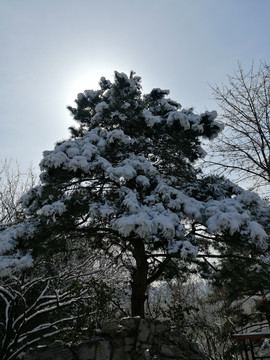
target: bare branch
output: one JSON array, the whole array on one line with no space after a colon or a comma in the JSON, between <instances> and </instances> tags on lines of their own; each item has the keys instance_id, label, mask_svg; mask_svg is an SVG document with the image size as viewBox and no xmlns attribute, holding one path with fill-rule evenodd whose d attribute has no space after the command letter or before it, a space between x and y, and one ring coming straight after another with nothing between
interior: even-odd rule
<instances>
[{"instance_id":1,"label":"bare branch","mask_svg":"<svg viewBox=\"0 0 270 360\"><path fill-rule=\"evenodd\" d=\"M228 85L212 87L214 95L219 105L222 110L221 119L225 124L225 130L223 135L212 146L209 156L206 161L216 169L220 174L227 175L235 174L234 179L241 181L248 176L252 182L253 186L264 185L270 184L270 126L269 121L270 99L270 67L265 63L261 63L256 71L253 64L249 72L245 73L239 63L237 70L233 76L228 76Z\"/></svg>"}]
</instances>

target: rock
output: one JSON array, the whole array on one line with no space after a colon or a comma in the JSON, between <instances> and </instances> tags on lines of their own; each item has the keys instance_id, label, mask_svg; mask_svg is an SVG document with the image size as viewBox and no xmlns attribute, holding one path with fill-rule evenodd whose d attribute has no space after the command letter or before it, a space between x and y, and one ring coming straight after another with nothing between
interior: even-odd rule
<instances>
[{"instance_id":1,"label":"rock","mask_svg":"<svg viewBox=\"0 0 270 360\"><path fill-rule=\"evenodd\" d=\"M96 342L99 340L104 340L101 338L95 337L88 341L87 340L79 343L77 344L73 344L71 347L72 352L75 354L77 359L84 360L90 360L95 359L96 347Z\"/></svg>"},{"instance_id":2,"label":"rock","mask_svg":"<svg viewBox=\"0 0 270 360\"><path fill-rule=\"evenodd\" d=\"M28 351L24 360L155 360L207 360L206 356L201 352L196 344L192 344L187 341L184 335L170 328L169 323L156 320L146 319L142 319L138 317L133 318L124 318L120 321L112 320L105 323L99 332L99 336L95 336L86 341L83 341L69 346L59 342L54 343L48 346L39 347L33 350Z\"/></svg>"},{"instance_id":3,"label":"rock","mask_svg":"<svg viewBox=\"0 0 270 360\"><path fill-rule=\"evenodd\" d=\"M144 356L146 360L151 360L151 356L149 348L148 350L147 348L144 352Z\"/></svg>"},{"instance_id":4,"label":"rock","mask_svg":"<svg viewBox=\"0 0 270 360\"><path fill-rule=\"evenodd\" d=\"M104 322L104 324L102 326L101 332L104 333L108 333L115 332L121 328L121 326L117 320L109 320L111 321Z\"/></svg>"},{"instance_id":5,"label":"rock","mask_svg":"<svg viewBox=\"0 0 270 360\"><path fill-rule=\"evenodd\" d=\"M24 360L76 360L76 359L70 349L60 341L57 341L47 346L41 346L34 349L30 349L26 354Z\"/></svg>"},{"instance_id":6,"label":"rock","mask_svg":"<svg viewBox=\"0 0 270 360\"><path fill-rule=\"evenodd\" d=\"M133 337L126 337L124 340L125 345L132 345L134 346L136 342L136 339Z\"/></svg>"},{"instance_id":7,"label":"rock","mask_svg":"<svg viewBox=\"0 0 270 360\"><path fill-rule=\"evenodd\" d=\"M110 344L107 340L103 339L103 340L98 341L96 347L96 351L95 358L92 360L110 360L111 358L111 348ZM91 360L93 359L88 359ZM80 358L79 360L81 360Z\"/></svg>"},{"instance_id":8,"label":"rock","mask_svg":"<svg viewBox=\"0 0 270 360\"><path fill-rule=\"evenodd\" d=\"M151 331L150 322L145 319L141 319L139 328L138 333L138 335L137 342L146 343L149 337L152 332Z\"/></svg>"},{"instance_id":9,"label":"rock","mask_svg":"<svg viewBox=\"0 0 270 360\"><path fill-rule=\"evenodd\" d=\"M117 348L115 349L114 349L113 353L112 360L131 360L131 355L127 353L126 353L124 348Z\"/></svg>"},{"instance_id":10,"label":"rock","mask_svg":"<svg viewBox=\"0 0 270 360\"><path fill-rule=\"evenodd\" d=\"M179 350L174 346L167 344L162 344L160 347L160 354L170 358L175 358L180 355L179 352Z\"/></svg>"},{"instance_id":11,"label":"rock","mask_svg":"<svg viewBox=\"0 0 270 360\"><path fill-rule=\"evenodd\" d=\"M124 327L134 331L137 330L140 324L141 318L139 317L135 317L129 318L131 317L125 317L120 320L120 324Z\"/></svg>"},{"instance_id":12,"label":"rock","mask_svg":"<svg viewBox=\"0 0 270 360\"><path fill-rule=\"evenodd\" d=\"M132 353L134 350L134 346L132 345L124 345L124 352L128 354Z\"/></svg>"}]
</instances>

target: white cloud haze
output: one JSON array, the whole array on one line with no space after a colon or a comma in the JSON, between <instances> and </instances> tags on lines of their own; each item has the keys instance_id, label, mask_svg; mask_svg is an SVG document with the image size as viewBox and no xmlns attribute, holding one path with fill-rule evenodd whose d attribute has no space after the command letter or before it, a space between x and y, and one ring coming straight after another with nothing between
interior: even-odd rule
<instances>
[{"instance_id":1,"label":"white cloud haze","mask_svg":"<svg viewBox=\"0 0 270 360\"><path fill-rule=\"evenodd\" d=\"M72 105L77 93L84 90L98 87L98 81L101 76L112 77L114 70L128 73L132 68L141 78L145 93L155 87L170 89L172 98L178 101L185 107L194 106L197 112L218 109L213 100L209 83L213 85L226 81L226 74L233 74L239 60L247 70L253 61L257 63L260 59L269 61L270 49L268 45L270 2L266 0L229 0L225 2L217 0L170 0L166 1L154 0L145 1L141 0L98 0L49 0L45 1L27 0L2 0L0 4L0 107L1 121L0 144L0 159L13 158L26 167L31 163L36 167L41 159L43 150L52 149L55 142L69 136L68 127L74 122L66 109L66 105Z\"/></svg>"}]
</instances>

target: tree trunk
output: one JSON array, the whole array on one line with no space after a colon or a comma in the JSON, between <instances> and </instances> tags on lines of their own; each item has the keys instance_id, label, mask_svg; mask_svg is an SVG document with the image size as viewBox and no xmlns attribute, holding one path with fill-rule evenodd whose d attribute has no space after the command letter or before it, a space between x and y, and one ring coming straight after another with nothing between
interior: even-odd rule
<instances>
[{"instance_id":1,"label":"tree trunk","mask_svg":"<svg viewBox=\"0 0 270 360\"><path fill-rule=\"evenodd\" d=\"M147 282L148 270L148 264L144 246L143 241L139 239L135 239L137 240L132 241L133 249L133 255L135 259L136 263L136 267L132 274L132 281L131 286L132 290L131 301L131 306L132 316L139 316L144 318L144 303L146 299Z\"/></svg>"}]
</instances>

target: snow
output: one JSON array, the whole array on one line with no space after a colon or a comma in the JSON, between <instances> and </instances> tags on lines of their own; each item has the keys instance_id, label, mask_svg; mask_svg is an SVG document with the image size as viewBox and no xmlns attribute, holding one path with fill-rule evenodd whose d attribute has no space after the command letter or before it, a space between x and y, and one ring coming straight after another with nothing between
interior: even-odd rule
<instances>
[{"instance_id":1,"label":"snow","mask_svg":"<svg viewBox=\"0 0 270 360\"><path fill-rule=\"evenodd\" d=\"M172 125L174 122L175 121L179 121L180 125L182 126L184 130L189 130L190 128L190 123L187 115L182 111L174 111L173 113L172 111L168 117L167 122L168 125Z\"/></svg>"},{"instance_id":2,"label":"snow","mask_svg":"<svg viewBox=\"0 0 270 360\"><path fill-rule=\"evenodd\" d=\"M136 171L132 166L128 165L122 165L124 166L119 166L114 168L111 173L110 176L112 178L116 178L114 177L120 178L124 178L122 179L128 180L132 179L136 176L137 172Z\"/></svg>"},{"instance_id":3,"label":"snow","mask_svg":"<svg viewBox=\"0 0 270 360\"><path fill-rule=\"evenodd\" d=\"M72 171L76 172L79 170L83 170L81 171L87 172L90 170L88 161L87 160L85 156L74 156L68 163L66 166L66 168Z\"/></svg>"},{"instance_id":4,"label":"snow","mask_svg":"<svg viewBox=\"0 0 270 360\"><path fill-rule=\"evenodd\" d=\"M140 185L145 188L148 188L150 185L150 181L147 177L143 175L140 175L136 177L136 182Z\"/></svg>"},{"instance_id":5,"label":"snow","mask_svg":"<svg viewBox=\"0 0 270 360\"><path fill-rule=\"evenodd\" d=\"M84 94L82 93L78 93L77 96L77 100L80 101L84 98Z\"/></svg>"},{"instance_id":6,"label":"snow","mask_svg":"<svg viewBox=\"0 0 270 360\"><path fill-rule=\"evenodd\" d=\"M53 202L55 203L45 205L37 212L38 214L43 215L47 217L52 217L52 219L55 223L56 221L56 217L57 215L60 216L67 210L65 205L64 203L60 201Z\"/></svg>"},{"instance_id":7,"label":"snow","mask_svg":"<svg viewBox=\"0 0 270 360\"><path fill-rule=\"evenodd\" d=\"M87 99L92 100L90 99L95 99L98 95L99 93L97 91L91 90L86 90L84 91L84 95ZM81 98L81 94L78 94L77 98L80 95ZM78 100L80 100L79 97Z\"/></svg>"},{"instance_id":8,"label":"snow","mask_svg":"<svg viewBox=\"0 0 270 360\"><path fill-rule=\"evenodd\" d=\"M125 110L129 108L130 108L131 104L130 106L130 103L126 102L122 105L122 109L126 109Z\"/></svg>"},{"instance_id":9,"label":"snow","mask_svg":"<svg viewBox=\"0 0 270 360\"><path fill-rule=\"evenodd\" d=\"M113 130L107 133L108 144L109 143L115 143L116 141L117 140L123 143L124 144L129 144L133 141L127 136L126 136L122 130Z\"/></svg>"},{"instance_id":10,"label":"snow","mask_svg":"<svg viewBox=\"0 0 270 360\"><path fill-rule=\"evenodd\" d=\"M125 209L125 215L111 221L112 227L124 237L129 237L132 233L146 239L165 239L170 242L170 248L171 250L174 242L180 239L184 239L185 234L185 230L178 215L166 208L161 202L159 203L155 202L154 206L151 204L151 200L157 200L157 195L151 199L147 199L146 203L150 203L149 205L140 204L134 192L126 189L127 192L122 203ZM190 249L194 252L193 246ZM188 251L188 247L186 247L186 252Z\"/></svg>"},{"instance_id":11,"label":"snow","mask_svg":"<svg viewBox=\"0 0 270 360\"><path fill-rule=\"evenodd\" d=\"M152 92L160 94L164 96L164 95L168 95L170 94L170 90L168 89L153 88L152 91Z\"/></svg>"},{"instance_id":12,"label":"snow","mask_svg":"<svg viewBox=\"0 0 270 360\"><path fill-rule=\"evenodd\" d=\"M175 214L170 212L165 211L164 213L160 214L153 214L156 216L153 218L153 222L158 230L159 230L164 238L169 239L174 239L176 235L176 227L178 226L179 222L179 217Z\"/></svg>"},{"instance_id":13,"label":"snow","mask_svg":"<svg viewBox=\"0 0 270 360\"><path fill-rule=\"evenodd\" d=\"M4 230L0 233L1 235L0 250L0 254L3 253L10 251L14 246L19 238L27 237L31 237L32 236L34 232L34 228L31 223L23 223L21 224L15 225Z\"/></svg>"},{"instance_id":14,"label":"snow","mask_svg":"<svg viewBox=\"0 0 270 360\"><path fill-rule=\"evenodd\" d=\"M113 111L115 112L111 112L111 116L110 117L111 119L118 118L122 121L128 120L127 119L127 117L122 113L118 111Z\"/></svg>"},{"instance_id":15,"label":"snow","mask_svg":"<svg viewBox=\"0 0 270 360\"><path fill-rule=\"evenodd\" d=\"M197 248L185 238L187 224L195 220L205 225L209 234L219 234L226 230L232 235L238 232L245 236L262 248L266 248L267 236L263 227L254 220L250 211L251 206L261 207L263 203L259 196L251 192L243 191L233 199L210 200L206 202L198 201L188 196L182 191L174 187L172 179L166 180L161 176L151 161L142 155L135 155L132 151L122 160L114 159L114 164L105 158L110 147L117 143L121 148L121 144L133 147L134 140L125 135L123 131L117 129L110 131L103 129L95 129L88 131L81 139L73 139L56 146L53 151L44 152L44 157L41 163L44 179L48 168L60 168L75 173L79 171L86 174L102 170L108 181L114 181L119 184L117 206L109 202L101 203L89 203L89 212L92 218L99 217L103 219L109 219L110 226L122 236L126 238L133 234L150 242L166 240L168 244L167 252L178 252L183 259L196 255ZM32 207L39 215L47 217L54 222L66 212L66 204L62 200L41 204L35 203L31 200L42 195L42 190L38 187L31 190L22 197L22 204L27 208ZM12 227L0 233L0 251L3 255L15 248L19 237L23 235L26 230L22 227ZM19 256L15 259L2 257L1 266L4 268L31 264L31 256ZM142 198L135 188L128 188L126 183L132 179L145 190L151 187L154 181L156 185L153 190ZM188 118L184 113L174 118L180 121L182 126L187 128ZM198 117L192 120L197 121Z\"/></svg>"},{"instance_id":16,"label":"snow","mask_svg":"<svg viewBox=\"0 0 270 360\"><path fill-rule=\"evenodd\" d=\"M247 236L251 241L256 242L257 246L261 247L262 249L266 249L268 247L267 242L268 237L262 226L257 222L253 220L249 209L246 209L246 205L250 205L252 203L261 204L262 201L259 196L248 191L246 191L232 199L224 199L217 201L209 201L205 207L205 215L208 218L206 222L209 233L220 233L225 230L229 232L232 236L235 232L239 232L243 235Z\"/></svg>"},{"instance_id":17,"label":"snow","mask_svg":"<svg viewBox=\"0 0 270 360\"><path fill-rule=\"evenodd\" d=\"M100 103L96 105L95 110L96 112L101 113L105 110L108 109L109 106L108 105L106 102L103 101L101 102Z\"/></svg>"},{"instance_id":18,"label":"snow","mask_svg":"<svg viewBox=\"0 0 270 360\"><path fill-rule=\"evenodd\" d=\"M205 132L204 131L204 128L202 124L194 123L196 124L192 124L191 129L196 132L201 133Z\"/></svg>"},{"instance_id":19,"label":"snow","mask_svg":"<svg viewBox=\"0 0 270 360\"><path fill-rule=\"evenodd\" d=\"M172 210L178 210L184 213L188 218L193 219L200 221L202 220L202 212L204 208L203 203L196 200L187 196L182 192L178 190L171 186L167 185L164 181L160 181L156 189L156 190L161 196L163 201L166 202L168 207Z\"/></svg>"},{"instance_id":20,"label":"snow","mask_svg":"<svg viewBox=\"0 0 270 360\"><path fill-rule=\"evenodd\" d=\"M123 216L120 218L116 220L112 221L112 228L117 231L124 237L128 237L133 233L137 235L142 238L146 238L147 237L152 236L153 230L153 222L151 218L146 212L141 211L140 213L129 215Z\"/></svg>"},{"instance_id":21,"label":"snow","mask_svg":"<svg viewBox=\"0 0 270 360\"><path fill-rule=\"evenodd\" d=\"M20 252L15 250L18 243L20 239L29 239L33 237L35 232L35 227L33 223L27 220L26 222L8 227L0 233L0 277L10 275L13 270L18 271L26 267L31 267L33 264L33 260L30 253L30 249L28 254L23 254ZM10 254L13 249L12 256Z\"/></svg>"},{"instance_id":22,"label":"snow","mask_svg":"<svg viewBox=\"0 0 270 360\"><path fill-rule=\"evenodd\" d=\"M64 169L75 172L79 170L86 172L90 172L92 165L89 163L95 159L101 159L98 155L106 151L106 148L117 141L124 144L128 144L132 143L131 137L126 136L122 130L114 130L110 131L95 129L86 133L82 139L69 140L60 145L56 145L54 151L45 151L43 159L40 164L41 170L48 168L56 168L61 167ZM130 178L132 170L130 166L120 166L115 171L115 175L119 177Z\"/></svg>"},{"instance_id":23,"label":"snow","mask_svg":"<svg viewBox=\"0 0 270 360\"><path fill-rule=\"evenodd\" d=\"M259 205L259 206L263 204L263 200L259 197L259 195L253 192L246 190L247 191L243 191L240 195L237 196L237 200L243 203L244 204L249 206L255 204Z\"/></svg>"},{"instance_id":24,"label":"snow","mask_svg":"<svg viewBox=\"0 0 270 360\"><path fill-rule=\"evenodd\" d=\"M96 152L96 147L90 143L87 143L83 145L82 150L82 155L85 159L87 161L91 161L93 157Z\"/></svg>"},{"instance_id":25,"label":"snow","mask_svg":"<svg viewBox=\"0 0 270 360\"><path fill-rule=\"evenodd\" d=\"M145 109L143 111L143 115L146 123L148 127L151 127L152 128L156 123L160 123L161 121L161 120L160 116L156 116L152 115L152 114L149 110Z\"/></svg>"},{"instance_id":26,"label":"snow","mask_svg":"<svg viewBox=\"0 0 270 360\"><path fill-rule=\"evenodd\" d=\"M108 204L92 203L89 208L89 212L90 216L94 218L96 217L100 217L103 219L109 218L110 217L116 213L116 209L115 206Z\"/></svg>"},{"instance_id":27,"label":"snow","mask_svg":"<svg viewBox=\"0 0 270 360\"><path fill-rule=\"evenodd\" d=\"M80 152L78 148L74 146L75 147L71 147L66 150L66 153L68 157L72 159L75 156L79 155Z\"/></svg>"},{"instance_id":28,"label":"snow","mask_svg":"<svg viewBox=\"0 0 270 360\"><path fill-rule=\"evenodd\" d=\"M122 205L125 210L125 215L111 221L112 227L125 237L129 236L133 233L143 238L163 237L168 240L172 240L176 237L183 236L184 230L182 226L180 226L180 220L177 214L165 209L162 203L156 203L154 207L145 205L139 203L135 193L127 189L126 188L127 193L122 201Z\"/></svg>"},{"instance_id":29,"label":"snow","mask_svg":"<svg viewBox=\"0 0 270 360\"><path fill-rule=\"evenodd\" d=\"M196 258L198 251L197 247L193 246L189 241L184 241L181 248L181 252L180 253L182 258L185 259L189 256L193 256L191 257Z\"/></svg>"},{"instance_id":30,"label":"snow","mask_svg":"<svg viewBox=\"0 0 270 360\"><path fill-rule=\"evenodd\" d=\"M248 218L247 214L239 214L236 212L218 212L212 216L207 220L206 224L210 233L220 233L223 231L229 231L230 235L232 235L236 232L239 232L241 228L246 222Z\"/></svg>"},{"instance_id":31,"label":"snow","mask_svg":"<svg viewBox=\"0 0 270 360\"><path fill-rule=\"evenodd\" d=\"M171 103L169 103L167 99L163 99L163 98L159 100L159 102L164 109L168 111L174 111L176 106L177 106L177 107L181 105L174 102L173 106ZM165 89L164 91L166 91Z\"/></svg>"},{"instance_id":32,"label":"snow","mask_svg":"<svg viewBox=\"0 0 270 360\"><path fill-rule=\"evenodd\" d=\"M177 252L184 259L190 256L196 256L197 248L189 241L188 234L192 223L197 222L209 234L220 234L225 231L232 235L239 233L247 240L266 250L268 237L263 227L256 220L260 217L267 225L269 218L268 205L263 202L257 194L239 189L237 196L218 200L198 201L181 188L179 179L169 174L164 175L158 171L158 157L153 149L157 145L151 143L151 139L144 139L144 144L140 148L140 134L128 137L120 126L122 121L144 120L142 132L151 133L150 128L159 127L164 136L167 129L176 125L175 129L181 134L187 131L198 141L193 143L198 154L203 157L206 152L199 146L199 137L209 136L209 126L214 128L214 137L222 130L223 125L216 121L217 112L208 112L198 115L191 110L181 109L181 105L164 97L169 94L169 90L153 89L152 94L146 95L145 99L151 104L143 109L140 107L131 118L127 114L138 105L138 100L128 98L132 92L140 95L140 89L137 78L128 78L126 74L116 72L116 84L106 83L106 79L100 79L107 93L102 97L102 91L87 90L77 96L77 103L86 97L89 101L89 114L95 114L89 121L89 127L84 129L81 137L71 138L56 145L52 151L45 151L40 166L42 172L40 178L43 183L22 196L21 203L25 210L26 222L8 228L0 232L0 265L5 267L31 263L31 255L20 255L5 257L7 253L16 253L16 246L21 238L34 236L35 228L30 229L30 225L35 216L48 218L45 221L57 222L59 217L64 216L70 200L67 195L73 191L73 182L67 183L67 194L60 193L59 197L46 198L45 192L47 181L57 168L63 175L68 174L67 179L74 179L81 182L81 189L85 188L82 181L88 181L88 184L97 184L96 193L100 192L100 200L85 192L83 200L88 206L90 219L88 223L101 221L108 227L119 233L120 237L136 236L146 241L148 247L158 244L164 252ZM123 103L116 109L114 108L117 83L125 84L121 88ZM111 121L111 126L106 130L106 123ZM216 184L218 194L220 184ZM102 114L106 110L106 119ZM107 186L100 186L105 182ZM103 127L98 125L103 122Z\"/></svg>"},{"instance_id":33,"label":"snow","mask_svg":"<svg viewBox=\"0 0 270 360\"><path fill-rule=\"evenodd\" d=\"M124 199L122 203L125 208L129 211L127 212L134 213L138 213L141 209L141 207L137 200L136 193L133 192L127 189L125 190L128 192Z\"/></svg>"},{"instance_id":34,"label":"snow","mask_svg":"<svg viewBox=\"0 0 270 360\"><path fill-rule=\"evenodd\" d=\"M257 245L256 246L261 248L265 250L268 248L268 244L266 240L267 240L267 235L265 231L262 226L258 223L254 221L250 221L247 226L247 227L246 231L252 240L257 240L253 242Z\"/></svg>"},{"instance_id":35,"label":"snow","mask_svg":"<svg viewBox=\"0 0 270 360\"><path fill-rule=\"evenodd\" d=\"M56 168L61 166L64 164L68 161L68 157L65 153L61 151L56 151L58 152L44 152L44 158L43 162L41 166L46 165L53 164L53 168L54 166Z\"/></svg>"},{"instance_id":36,"label":"snow","mask_svg":"<svg viewBox=\"0 0 270 360\"><path fill-rule=\"evenodd\" d=\"M202 220L202 216L203 204L194 199L186 197L183 201L183 208L184 212L188 217L193 219L197 221L201 221Z\"/></svg>"},{"instance_id":37,"label":"snow","mask_svg":"<svg viewBox=\"0 0 270 360\"><path fill-rule=\"evenodd\" d=\"M19 253L15 253L11 255L13 256L1 255L0 256L0 278L3 277L11 276L14 272L18 273L19 272L23 269L34 266L33 265L33 259L31 255L29 254L23 255Z\"/></svg>"}]
</instances>

